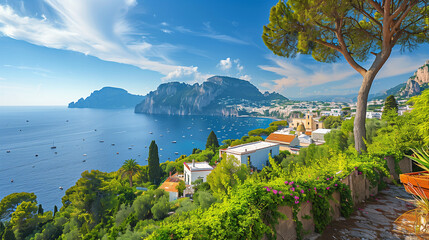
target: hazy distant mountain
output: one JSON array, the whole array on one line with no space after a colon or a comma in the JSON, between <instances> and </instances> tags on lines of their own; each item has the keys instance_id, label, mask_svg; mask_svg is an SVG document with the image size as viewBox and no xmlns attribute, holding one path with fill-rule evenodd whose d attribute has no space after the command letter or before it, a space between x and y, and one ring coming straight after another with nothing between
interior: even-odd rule
<instances>
[{"instance_id":1,"label":"hazy distant mountain","mask_svg":"<svg viewBox=\"0 0 429 240\"><path fill-rule=\"evenodd\" d=\"M268 104L275 100L288 100L285 97L277 93L267 93L263 94L253 85L247 81L229 77L215 76L200 84L196 83L191 85L185 83L173 82L162 84L156 90L151 92L147 95L145 100L135 107L135 113L163 114L176 115L222 115L226 116L233 115L238 115L237 105L247 106Z\"/></svg>"},{"instance_id":2,"label":"hazy distant mountain","mask_svg":"<svg viewBox=\"0 0 429 240\"><path fill-rule=\"evenodd\" d=\"M69 103L68 108L93 108L112 109L133 108L139 103L144 100L144 96L130 94L126 90L119 88L109 87L105 87L101 89L92 92L90 96L85 99L81 97L77 102L73 102Z\"/></svg>"}]
</instances>

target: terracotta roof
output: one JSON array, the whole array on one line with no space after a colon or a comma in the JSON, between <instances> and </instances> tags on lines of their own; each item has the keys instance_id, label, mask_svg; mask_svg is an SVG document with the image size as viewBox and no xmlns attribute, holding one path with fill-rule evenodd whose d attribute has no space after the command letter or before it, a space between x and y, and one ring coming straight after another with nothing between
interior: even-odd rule
<instances>
[{"instance_id":1,"label":"terracotta roof","mask_svg":"<svg viewBox=\"0 0 429 240\"><path fill-rule=\"evenodd\" d=\"M307 130L305 133L305 135L310 136L312 135L312 131Z\"/></svg>"},{"instance_id":2,"label":"terracotta roof","mask_svg":"<svg viewBox=\"0 0 429 240\"><path fill-rule=\"evenodd\" d=\"M266 139L266 141L272 141L285 143L289 144L294 140L296 136L294 135L279 134L271 133Z\"/></svg>"},{"instance_id":3,"label":"terracotta roof","mask_svg":"<svg viewBox=\"0 0 429 240\"><path fill-rule=\"evenodd\" d=\"M178 192L178 189L177 191L176 186L180 183L176 182L169 182L165 181L159 188L164 190L168 192Z\"/></svg>"}]
</instances>

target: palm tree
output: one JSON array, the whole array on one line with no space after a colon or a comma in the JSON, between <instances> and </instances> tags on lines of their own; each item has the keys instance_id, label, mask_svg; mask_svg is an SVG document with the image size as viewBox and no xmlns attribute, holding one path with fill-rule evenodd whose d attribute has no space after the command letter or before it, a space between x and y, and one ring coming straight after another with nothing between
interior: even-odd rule
<instances>
[{"instance_id":1,"label":"palm tree","mask_svg":"<svg viewBox=\"0 0 429 240\"><path fill-rule=\"evenodd\" d=\"M130 187L134 186L133 185L132 177L139 169L137 162L136 163L135 159L128 159L130 160L125 160L125 161L120 170L121 174L122 172L122 178L124 175L128 175L128 176Z\"/></svg>"}]
</instances>

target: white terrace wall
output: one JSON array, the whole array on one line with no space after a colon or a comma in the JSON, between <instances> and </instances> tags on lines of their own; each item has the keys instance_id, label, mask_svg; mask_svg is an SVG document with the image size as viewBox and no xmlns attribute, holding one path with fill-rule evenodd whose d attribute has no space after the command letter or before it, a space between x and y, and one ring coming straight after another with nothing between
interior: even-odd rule
<instances>
[{"instance_id":1,"label":"white terrace wall","mask_svg":"<svg viewBox=\"0 0 429 240\"><path fill-rule=\"evenodd\" d=\"M355 206L368 198L372 195L376 195L378 192L378 187L371 187L368 179L363 175L359 175L357 170L355 171L341 181L350 187L351 193ZM279 206L278 211L286 215L286 219L280 219L278 225L276 225L277 239L280 240L291 240L296 239L296 224L293 220L292 211L292 207L286 206ZM301 203L301 209L298 213L298 218L302 223L304 232L309 234L314 233L314 222L312 218L308 219L303 219L304 216L308 215L312 216L311 212L312 208L312 203ZM340 216L340 196L339 192L335 192L332 196L334 200L330 200L331 211L333 221L338 220ZM400 168L403 173L411 171L411 164L409 158L404 158L399 164Z\"/></svg>"}]
</instances>

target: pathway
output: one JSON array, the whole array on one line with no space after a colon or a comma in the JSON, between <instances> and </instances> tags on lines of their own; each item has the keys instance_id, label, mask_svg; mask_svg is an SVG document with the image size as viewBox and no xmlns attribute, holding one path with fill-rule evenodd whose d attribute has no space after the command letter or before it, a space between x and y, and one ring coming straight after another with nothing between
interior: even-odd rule
<instances>
[{"instance_id":1,"label":"pathway","mask_svg":"<svg viewBox=\"0 0 429 240\"><path fill-rule=\"evenodd\" d=\"M407 193L402 186L389 185L389 187L360 205L358 207L355 213L348 219L341 218L338 220L331 223L321 235L311 237L308 239L318 239L322 240L327 239L351 240L358 239L360 240L365 239L420 239L429 239L429 236L419 237L404 230L404 227L410 227L410 222L399 224L394 221L402 214L416 207L413 205L403 200L396 198L398 197L404 199L412 199L412 195Z\"/></svg>"}]
</instances>

